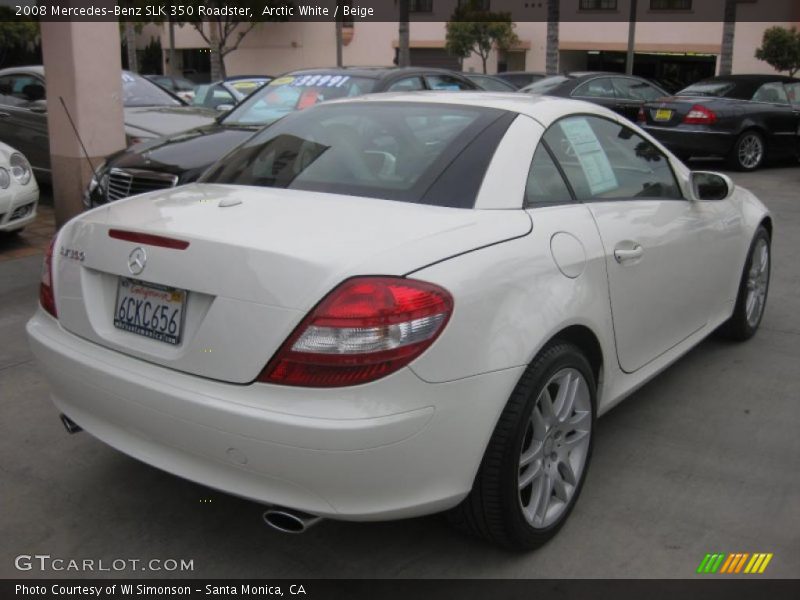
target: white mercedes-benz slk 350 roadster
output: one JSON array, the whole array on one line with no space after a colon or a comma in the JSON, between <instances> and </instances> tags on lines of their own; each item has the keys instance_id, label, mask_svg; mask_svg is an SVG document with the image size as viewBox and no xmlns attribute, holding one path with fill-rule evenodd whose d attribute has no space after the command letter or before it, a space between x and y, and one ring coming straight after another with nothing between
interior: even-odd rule
<instances>
[{"instance_id":1,"label":"white mercedes-benz slk 350 roadster","mask_svg":"<svg viewBox=\"0 0 800 600\"><path fill-rule=\"evenodd\" d=\"M556 534L576 502L589 465L595 419L717 329L741 341L756 333L768 291L772 219L760 201L722 174L691 172L649 135L603 107L571 100L510 94L428 92L417 94L384 94L322 104L287 117L261 131L212 167L196 184L145 194L91 210L72 220L55 237L42 274L41 307L27 325L32 347L51 384L53 401L71 428L79 427L126 454L187 479L264 503L266 521L283 530L300 531L320 518L383 521L449 510L454 522L497 543L516 548L533 548Z\"/></svg>"}]
</instances>

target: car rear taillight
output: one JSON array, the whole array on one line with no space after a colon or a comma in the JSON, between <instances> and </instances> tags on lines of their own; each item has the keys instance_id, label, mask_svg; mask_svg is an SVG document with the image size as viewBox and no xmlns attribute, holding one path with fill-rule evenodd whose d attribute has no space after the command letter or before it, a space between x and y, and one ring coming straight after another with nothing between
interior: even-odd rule
<instances>
[{"instance_id":1,"label":"car rear taillight","mask_svg":"<svg viewBox=\"0 0 800 600\"><path fill-rule=\"evenodd\" d=\"M310 387L335 387L355 385L374 381L398 370L412 361L431 345L444 328L453 310L453 300L449 292L431 283L396 277L357 277L345 281L332 291L302 322L267 365L257 379L261 382Z\"/></svg>"},{"instance_id":2,"label":"car rear taillight","mask_svg":"<svg viewBox=\"0 0 800 600\"><path fill-rule=\"evenodd\" d=\"M716 122L717 118L715 113L703 105L694 105L686 115L683 120L683 123L688 124L703 124L708 125Z\"/></svg>"},{"instance_id":3,"label":"car rear taillight","mask_svg":"<svg viewBox=\"0 0 800 600\"><path fill-rule=\"evenodd\" d=\"M56 318L58 318L53 289L52 264L54 245L56 237L54 236L51 240L45 255L42 268L39 296L40 303L43 309Z\"/></svg>"},{"instance_id":4,"label":"car rear taillight","mask_svg":"<svg viewBox=\"0 0 800 600\"><path fill-rule=\"evenodd\" d=\"M646 117L644 107L640 107L638 112L637 115L637 122L642 123L646 122Z\"/></svg>"}]
</instances>

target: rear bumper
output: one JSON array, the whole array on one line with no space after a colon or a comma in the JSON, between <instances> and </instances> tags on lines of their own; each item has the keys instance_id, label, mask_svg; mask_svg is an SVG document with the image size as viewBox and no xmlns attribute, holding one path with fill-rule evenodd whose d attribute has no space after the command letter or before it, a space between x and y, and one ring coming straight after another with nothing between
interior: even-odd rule
<instances>
[{"instance_id":1,"label":"rear bumper","mask_svg":"<svg viewBox=\"0 0 800 600\"><path fill-rule=\"evenodd\" d=\"M651 125L643 125L642 128L658 140L674 153L687 156L726 156L730 151L735 141L734 133L721 131L722 132L711 131L704 127L692 126L663 127Z\"/></svg>"},{"instance_id":2,"label":"rear bumper","mask_svg":"<svg viewBox=\"0 0 800 600\"><path fill-rule=\"evenodd\" d=\"M468 492L498 416L522 371L519 367L441 384L427 384L407 369L369 385L333 390L311 390L259 384L249 385L227 384L172 371L101 347L65 331L56 320L40 310L27 324L31 347L51 384L52 398L57 408L94 436L130 456L174 474L220 490L268 504L282 505L325 517L354 520L380 520L428 514L455 506Z\"/></svg>"}]
</instances>

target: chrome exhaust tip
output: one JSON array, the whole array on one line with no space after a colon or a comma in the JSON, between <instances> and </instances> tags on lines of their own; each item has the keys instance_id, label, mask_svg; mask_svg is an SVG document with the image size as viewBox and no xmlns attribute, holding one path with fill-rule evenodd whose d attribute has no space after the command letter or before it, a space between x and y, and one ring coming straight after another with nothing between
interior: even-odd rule
<instances>
[{"instance_id":1,"label":"chrome exhaust tip","mask_svg":"<svg viewBox=\"0 0 800 600\"><path fill-rule=\"evenodd\" d=\"M70 434L74 434L83 431L81 427L73 421L67 416L61 412L60 419L66 430Z\"/></svg>"},{"instance_id":2,"label":"chrome exhaust tip","mask_svg":"<svg viewBox=\"0 0 800 600\"><path fill-rule=\"evenodd\" d=\"M272 528L281 532L291 534L300 534L304 532L321 521L322 517L287 508L279 507L271 507L263 513L262 517L265 523Z\"/></svg>"}]
</instances>

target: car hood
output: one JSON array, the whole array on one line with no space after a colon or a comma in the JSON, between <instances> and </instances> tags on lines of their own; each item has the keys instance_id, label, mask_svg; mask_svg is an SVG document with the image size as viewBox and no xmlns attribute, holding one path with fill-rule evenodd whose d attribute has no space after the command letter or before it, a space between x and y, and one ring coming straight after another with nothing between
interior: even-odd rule
<instances>
[{"instance_id":1,"label":"car hood","mask_svg":"<svg viewBox=\"0 0 800 600\"><path fill-rule=\"evenodd\" d=\"M154 106L150 107L124 107L124 119L126 127L135 129L142 133L158 137L213 123L218 113L214 111L200 107L180 106Z\"/></svg>"},{"instance_id":2,"label":"car hood","mask_svg":"<svg viewBox=\"0 0 800 600\"><path fill-rule=\"evenodd\" d=\"M108 166L120 168L139 168L171 173L180 176L182 184L192 180L202 171L257 131L259 127L231 127L216 123L192 129L134 145L109 160Z\"/></svg>"}]
</instances>

